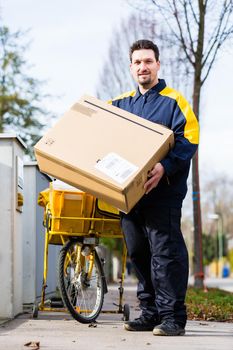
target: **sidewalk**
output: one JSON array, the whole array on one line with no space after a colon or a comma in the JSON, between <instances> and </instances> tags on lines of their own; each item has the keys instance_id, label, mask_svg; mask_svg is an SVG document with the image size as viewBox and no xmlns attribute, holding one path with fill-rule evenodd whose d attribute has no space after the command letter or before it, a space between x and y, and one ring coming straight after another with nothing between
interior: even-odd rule
<instances>
[{"instance_id":1,"label":"sidewalk","mask_svg":"<svg viewBox=\"0 0 233 350\"><path fill-rule=\"evenodd\" d=\"M51 313L39 312L38 319L32 319L30 314L24 314L11 321L4 324L0 327L0 350L21 350L32 349L23 345L31 341L39 341L41 350L48 350L52 349L57 350L86 350L90 349L97 350L111 349L124 350L140 350L144 349L175 350L185 349L192 350L231 350L233 342L233 323L226 323L189 321L186 328L186 335L183 337L154 337L151 332L128 332L123 329L122 323L122 314L101 313L97 321L96 327L90 327L90 325L81 324L71 318L68 314L62 313ZM135 284L128 282L125 285L125 303L129 303L131 312L130 318L133 319L139 312L135 295ZM118 303L118 286L110 286L103 309L113 310L117 310L116 306L112 305L113 302Z\"/></svg>"}]
</instances>

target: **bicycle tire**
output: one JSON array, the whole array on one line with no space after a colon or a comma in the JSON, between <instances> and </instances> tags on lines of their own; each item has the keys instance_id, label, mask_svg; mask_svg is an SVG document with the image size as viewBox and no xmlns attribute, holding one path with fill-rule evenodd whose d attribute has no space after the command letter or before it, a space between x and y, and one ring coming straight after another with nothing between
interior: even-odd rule
<instances>
[{"instance_id":1,"label":"bicycle tire","mask_svg":"<svg viewBox=\"0 0 233 350\"><path fill-rule=\"evenodd\" d=\"M95 321L101 311L103 305L105 280L103 268L98 255L94 248L90 254L94 254L94 264L91 273L91 278L87 278L87 273L90 262L90 256L82 256L83 262L81 269L78 273L75 272L76 262L75 255L78 245L82 247L82 243L70 240L62 248L59 255L58 267L59 285L62 299L65 306L66 306L73 318L82 323L90 323Z\"/></svg>"}]
</instances>

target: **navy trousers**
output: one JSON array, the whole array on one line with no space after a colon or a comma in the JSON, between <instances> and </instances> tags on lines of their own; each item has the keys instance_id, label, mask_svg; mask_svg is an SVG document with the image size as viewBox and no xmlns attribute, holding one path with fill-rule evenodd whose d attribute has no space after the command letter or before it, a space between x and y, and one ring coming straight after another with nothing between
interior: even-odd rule
<instances>
[{"instance_id":1,"label":"navy trousers","mask_svg":"<svg viewBox=\"0 0 233 350\"><path fill-rule=\"evenodd\" d=\"M122 214L121 219L122 230L124 235L129 256L131 259L138 281L137 296L139 300L142 313L145 317L151 318L161 321L170 320L179 324L180 326L185 327L187 317L186 313L185 298L187 288L188 276L188 254L187 250L180 227L181 215L181 209L177 208L163 207L153 207L141 208L136 205L129 214Z\"/></svg>"}]
</instances>

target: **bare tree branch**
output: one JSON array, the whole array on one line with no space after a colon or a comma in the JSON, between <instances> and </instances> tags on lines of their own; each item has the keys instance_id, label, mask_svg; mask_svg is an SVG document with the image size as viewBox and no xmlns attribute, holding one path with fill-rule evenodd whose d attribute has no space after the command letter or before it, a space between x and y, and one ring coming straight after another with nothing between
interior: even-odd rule
<instances>
[{"instance_id":1,"label":"bare tree branch","mask_svg":"<svg viewBox=\"0 0 233 350\"><path fill-rule=\"evenodd\" d=\"M190 47L191 51L193 54L194 55L195 55L194 46L194 44L190 28L189 17L188 19L187 3L185 0L183 3L185 15L185 21L188 34L190 43Z\"/></svg>"},{"instance_id":2,"label":"bare tree branch","mask_svg":"<svg viewBox=\"0 0 233 350\"><path fill-rule=\"evenodd\" d=\"M211 54L212 54L214 50L214 57L216 57L217 52L222 45L222 41L224 42L227 38L227 37L233 33L233 25L231 25L228 29L227 27L230 21L230 18L232 14L233 10L232 6L230 6L232 2L231 0L227 5L226 8L222 8L222 10L219 17L219 20L216 26L213 31L212 35L210 36L210 40L208 46L204 55L204 58L202 63L202 67L205 67ZM206 79L208 75L204 78ZM225 20L225 25L224 23ZM212 68L212 63L211 66Z\"/></svg>"},{"instance_id":3,"label":"bare tree branch","mask_svg":"<svg viewBox=\"0 0 233 350\"><path fill-rule=\"evenodd\" d=\"M179 17L179 12L176 5L176 1L174 0L173 1L174 11L174 15L179 31L179 35L181 44L187 58L190 63L194 66L194 62L189 54L188 50L188 46L186 42L185 38L183 34L183 30L181 21ZM192 46L191 44L190 46Z\"/></svg>"},{"instance_id":4,"label":"bare tree branch","mask_svg":"<svg viewBox=\"0 0 233 350\"><path fill-rule=\"evenodd\" d=\"M188 0L189 5L191 10L191 12L196 24L198 25L198 20L195 12L193 6L193 1L192 0Z\"/></svg>"},{"instance_id":5,"label":"bare tree branch","mask_svg":"<svg viewBox=\"0 0 233 350\"><path fill-rule=\"evenodd\" d=\"M203 85L209 74L211 70L216 59L217 54L221 47L225 42L228 37L233 33L233 27L232 30L228 32L222 34L219 41L218 42L213 53L212 54L212 58L208 64L208 66L207 71L202 79L201 84L202 85Z\"/></svg>"},{"instance_id":6,"label":"bare tree branch","mask_svg":"<svg viewBox=\"0 0 233 350\"><path fill-rule=\"evenodd\" d=\"M167 10L167 8L163 6L162 5L157 3L157 1L153 0L150 1L157 7L158 11L161 15L165 21L167 26L169 29L173 37L174 35L175 39L175 40L180 42L180 38L175 31L172 26L171 23L170 19L173 17L173 10L172 6L169 2L168 0L167 1L168 5L170 10ZM168 13L169 15L169 16L167 15Z\"/></svg>"},{"instance_id":7,"label":"bare tree branch","mask_svg":"<svg viewBox=\"0 0 233 350\"><path fill-rule=\"evenodd\" d=\"M185 53L186 57L190 63L194 66L194 61L193 61L191 56L190 56L188 47L186 44L185 38L183 35L182 24L179 17L179 12L176 6L176 1L174 0L171 1L167 0L168 9L165 7L161 5L155 0L151 0L151 1L158 9L165 21L167 26L171 33L171 34L175 39L175 41L180 43ZM178 26L179 34L174 30L174 27L171 20L172 16L174 17L177 25Z\"/></svg>"}]
</instances>

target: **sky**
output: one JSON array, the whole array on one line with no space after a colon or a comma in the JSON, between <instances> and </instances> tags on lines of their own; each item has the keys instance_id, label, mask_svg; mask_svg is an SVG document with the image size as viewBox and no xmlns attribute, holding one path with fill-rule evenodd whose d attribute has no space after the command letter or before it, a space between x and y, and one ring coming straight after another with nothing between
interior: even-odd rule
<instances>
[{"instance_id":1,"label":"sky","mask_svg":"<svg viewBox=\"0 0 233 350\"><path fill-rule=\"evenodd\" d=\"M106 57L113 30L117 28L121 20L127 17L132 10L126 0L65 0L0 0L0 13L4 24L8 26L11 31L31 29L28 36L32 41L29 51L25 53L27 59L33 66L30 72L33 77L46 81L46 92L56 97L47 102L46 107L60 116L66 111L84 94L95 96L97 82ZM202 178L223 175L233 178L233 90L232 86L233 78L233 71L232 60L233 50L223 50L205 85L202 97L200 118L201 136L199 157L200 161L200 170Z\"/></svg>"}]
</instances>

